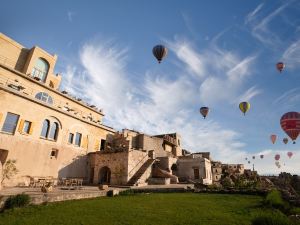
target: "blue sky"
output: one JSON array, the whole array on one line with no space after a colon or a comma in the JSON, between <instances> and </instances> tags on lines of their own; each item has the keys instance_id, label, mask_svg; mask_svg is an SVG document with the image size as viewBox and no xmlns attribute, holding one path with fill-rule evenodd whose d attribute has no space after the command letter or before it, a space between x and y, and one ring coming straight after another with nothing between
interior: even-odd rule
<instances>
[{"instance_id":1,"label":"blue sky","mask_svg":"<svg viewBox=\"0 0 300 225\"><path fill-rule=\"evenodd\" d=\"M177 131L182 135L184 147L192 151L211 151L214 159L226 162L244 162L245 157L265 153L265 160L255 160L256 168L262 173L276 173L282 170L300 174L300 152L299 143L286 145L282 144L282 138L286 136L280 128L279 120L283 113L290 111L299 111L300 103L300 1L170 1L127 1L44 1L7 1L2 3L0 18L0 27L2 32L27 47L37 45L59 56L55 71L62 74L64 81L61 89L65 89L104 109L106 115L104 123L117 129L128 128L151 134L173 132ZM170 50L161 65L156 62L151 52L153 46L162 43ZM238 105L239 101L249 101L252 107L245 117L239 112ZM202 105L212 108L208 118L204 121L199 114L199 109ZM276 169L273 158L276 153L282 154L282 169ZM285 61L286 67L281 75L274 66L280 60ZM269 136L274 133L279 136L276 144L271 144ZM287 159L286 154L290 150L296 154L292 159Z\"/></svg>"}]
</instances>

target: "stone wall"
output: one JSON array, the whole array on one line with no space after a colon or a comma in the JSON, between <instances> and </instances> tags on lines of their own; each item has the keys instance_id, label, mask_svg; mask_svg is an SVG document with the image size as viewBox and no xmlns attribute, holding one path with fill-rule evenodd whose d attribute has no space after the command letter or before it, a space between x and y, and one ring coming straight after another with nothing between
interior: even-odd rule
<instances>
[{"instance_id":1,"label":"stone wall","mask_svg":"<svg viewBox=\"0 0 300 225\"><path fill-rule=\"evenodd\" d=\"M197 182L201 182L203 180L204 185L205 184L212 184L211 164L209 160L202 158L180 157L177 162L178 169L177 174L180 180L181 179L186 179L193 180ZM194 172L196 168L199 172L199 179L196 178Z\"/></svg>"}]
</instances>

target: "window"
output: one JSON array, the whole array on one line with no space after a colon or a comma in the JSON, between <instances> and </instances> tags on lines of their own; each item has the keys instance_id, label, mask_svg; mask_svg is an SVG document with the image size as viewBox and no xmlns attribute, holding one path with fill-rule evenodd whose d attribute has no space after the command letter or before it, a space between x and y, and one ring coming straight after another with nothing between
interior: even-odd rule
<instances>
[{"instance_id":1,"label":"window","mask_svg":"<svg viewBox=\"0 0 300 225\"><path fill-rule=\"evenodd\" d=\"M44 138L47 138L48 136L50 125L50 124L49 120L45 119L47 120L44 120L42 129L41 134L40 136Z\"/></svg>"},{"instance_id":2,"label":"window","mask_svg":"<svg viewBox=\"0 0 300 225\"><path fill-rule=\"evenodd\" d=\"M19 115L18 115L8 112L2 128L2 131L7 132L13 134L14 134L19 118Z\"/></svg>"},{"instance_id":3,"label":"window","mask_svg":"<svg viewBox=\"0 0 300 225\"><path fill-rule=\"evenodd\" d=\"M30 74L34 77L35 77L39 78L42 81L44 82L48 73L49 67L49 65L47 61L41 58L38 58L38 59L33 69L32 70L32 74Z\"/></svg>"},{"instance_id":4,"label":"window","mask_svg":"<svg viewBox=\"0 0 300 225\"><path fill-rule=\"evenodd\" d=\"M106 140L102 139L101 138L100 151L105 150L105 146Z\"/></svg>"},{"instance_id":5,"label":"window","mask_svg":"<svg viewBox=\"0 0 300 225\"><path fill-rule=\"evenodd\" d=\"M36 94L35 97L35 98L47 103L51 105L53 104L53 100L52 97L47 94L48 93L42 92L40 92Z\"/></svg>"},{"instance_id":6,"label":"window","mask_svg":"<svg viewBox=\"0 0 300 225\"><path fill-rule=\"evenodd\" d=\"M180 146L180 140L178 138L178 146Z\"/></svg>"},{"instance_id":7,"label":"window","mask_svg":"<svg viewBox=\"0 0 300 225\"><path fill-rule=\"evenodd\" d=\"M68 143L71 144L73 143L74 135L73 133L69 133Z\"/></svg>"},{"instance_id":8,"label":"window","mask_svg":"<svg viewBox=\"0 0 300 225\"><path fill-rule=\"evenodd\" d=\"M50 133L48 138L51 139L56 140L58 135L58 131L59 127L57 122L54 122L52 125Z\"/></svg>"},{"instance_id":9,"label":"window","mask_svg":"<svg viewBox=\"0 0 300 225\"><path fill-rule=\"evenodd\" d=\"M52 149L51 154L50 152L50 156L51 160L53 157L57 158L58 156L58 154L59 150L57 149Z\"/></svg>"},{"instance_id":10,"label":"window","mask_svg":"<svg viewBox=\"0 0 300 225\"><path fill-rule=\"evenodd\" d=\"M82 135L81 133L76 132L75 140L75 144L76 146L80 146L81 145L81 141Z\"/></svg>"},{"instance_id":11,"label":"window","mask_svg":"<svg viewBox=\"0 0 300 225\"><path fill-rule=\"evenodd\" d=\"M24 123L23 128L23 132L29 134L31 126L31 122L25 120Z\"/></svg>"}]
</instances>

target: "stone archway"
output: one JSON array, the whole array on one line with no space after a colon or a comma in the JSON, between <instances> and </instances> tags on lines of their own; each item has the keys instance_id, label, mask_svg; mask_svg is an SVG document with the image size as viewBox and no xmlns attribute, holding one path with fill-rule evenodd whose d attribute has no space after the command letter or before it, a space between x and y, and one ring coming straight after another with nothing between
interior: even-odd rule
<instances>
[{"instance_id":1,"label":"stone archway","mask_svg":"<svg viewBox=\"0 0 300 225\"><path fill-rule=\"evenodd\" d=\"M102 167L99 171L99 183L102 184L110 184L111 174L111 170L106 166L104 167Z\"/></svg>"}]
</instances>

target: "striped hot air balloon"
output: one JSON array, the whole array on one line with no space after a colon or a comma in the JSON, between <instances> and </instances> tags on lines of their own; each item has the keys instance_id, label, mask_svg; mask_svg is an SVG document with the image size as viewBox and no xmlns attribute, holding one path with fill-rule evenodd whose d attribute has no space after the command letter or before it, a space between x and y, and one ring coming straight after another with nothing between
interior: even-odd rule
<instances>
[{"instance_id":1,"label":"striped hot air balloon","mask_svg":"<svg viewBox=\"0 0 300 225\"><path fill-rule=\"evenodd\" d=\"M250 108L250 103L246 102L241 102L239 105L240 110L244 113L244 116L245 114Z\"/></svg>"},{"instance_id":2,"label":"striped hot air balloon","mask_svg":"<svg viewBox=\"0 0 300 225\"><path fill-rule=\"evenodd\" d=\"M273 144L276 142L277 136L274 134L273 133L270 137L271 140Z\"/></svg>"},{"instance_id":3,"label":"striped hot air balloon","mask_svg":"<svg viewBox=\"0 0 300 225\"><path fill-rule=\"evenodd\" d=\"M296 112L290 112L286 113L281 117L280 122L282 128L286 133L293 141L294 145L296 143L295 141L297 138L300 132L300 113Z\"/></svg>"},{"instance_id":4,"label":"striped hot air balloon","mask_svg":"<svg viewBox=\"0 0 300 225\"><path fill-rule=\"evenodd\" d=\"M281 73L285 66L286 65L282 62L278 62L276 65L277 71L278 69L280 73Z\"/></svg>"},{"instance_id":5,"label":"striped hot air balloon","mask_svg":"<svg viewBox=\"0 0 300 225\"><path fill-rule=\"evenodd\" d=\"M209 108L207 107L201 107L200 110L201 115L205 118L203 119L205 119L209 112Z\"/></svg>"},{"instance_id":6,"label":"striped hot air balloon","mask_svg":"<svg viewBox=\"0 0 300 225\"><path fill-rule=\"evenodd\" d=\"M157 45L153 47L152 52L155 57L158 61L160 64L162 60L165 56L166 56L168 51L166 47L162 45Z\"/></svg>"}]
</instances>

